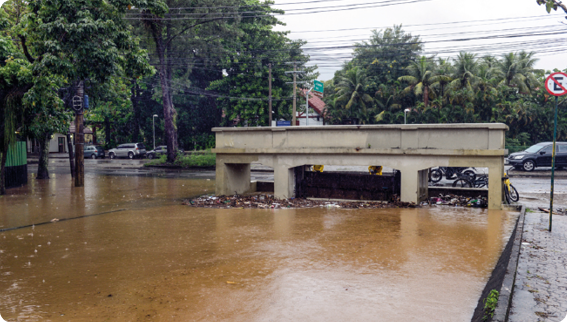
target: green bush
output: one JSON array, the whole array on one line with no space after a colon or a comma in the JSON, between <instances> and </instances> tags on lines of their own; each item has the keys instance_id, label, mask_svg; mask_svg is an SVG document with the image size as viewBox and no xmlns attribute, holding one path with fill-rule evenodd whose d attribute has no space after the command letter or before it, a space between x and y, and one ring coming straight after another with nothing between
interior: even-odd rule
<instances>
[{"instance_id":1,"label":"green bush","mask_svg":"<svg viewBox=\"0 0 567 322\"><path fill-rule=\"evenodd\" d=\"M164 154L165 155L161 155L160 157L153 160L143 165L146 166L151 166L162 165L166 163L166 158L168 157Z\"/></svg>"},{"instance_id":2,"label":"green bush","mask_svg":"<svg viewBox=\"0 0 567 322\"><path fill-rule=\"evenodd\" d=\"M184 168L193 167L210 167L216 165L216 155L209 150L203 151L197 151L186 154L186 155L179 153L173 165L179 166ZM145 166L152 166L167 165L167 156L162 154L159 158L145 164Z\"/></svg>"},{"instance_id":3,"label":"green bush","mask_svg":"<svg viewBox=\"0 0 567 322\"><path fill-rule=\"evenodd\" d=\"M195 166L208 167L216 165L216 155L209 150L205 150L207 151L202 151L194 152L184 156L180 156L176 159L174 164L185 168Z\"/></svg>"}]
</instances>

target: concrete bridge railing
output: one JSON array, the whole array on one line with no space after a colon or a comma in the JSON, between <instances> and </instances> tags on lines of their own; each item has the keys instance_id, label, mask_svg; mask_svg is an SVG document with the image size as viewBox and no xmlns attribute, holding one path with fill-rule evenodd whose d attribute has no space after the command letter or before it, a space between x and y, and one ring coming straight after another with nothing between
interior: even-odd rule
<instances>
[{"instance_id":1,"label":"concrete bridge railing","mask_svg":"<svg viewBox=\"0 0 567 322\"><path fill-rule=\"evenodd\" d=\"M418 202L427 196L428 176L428 169L436 166L459 167L485 167L489 169L489 209L501 209L502 184L505 150L505 131L509 128L503 124L425 124L419 125L314 126L307 127L212 128L216 135L216 148L212 151L217 154L216 180L216 194L221 195L250 192L250 162L258 162L274 168L274 194L280 198L288 198L294 196L294 167L315 164L349 166L381 165L401 170L401 201Z\"/></svg>"}]
</instances>

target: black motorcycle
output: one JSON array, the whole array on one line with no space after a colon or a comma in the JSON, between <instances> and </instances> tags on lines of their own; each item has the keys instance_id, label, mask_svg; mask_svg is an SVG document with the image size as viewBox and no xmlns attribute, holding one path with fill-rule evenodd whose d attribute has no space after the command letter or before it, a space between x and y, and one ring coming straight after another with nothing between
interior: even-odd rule
<instances>
[{"instance_id":1,"label":"black motorcycle","mask_svg":"<svg viewBox=\"0 0 567 322\"><path fill-rule=\"evenodd\" d=\"M451 180L456 179L459 175L463 174L469 176L471 181L474 181L476 178L475 168L463 167L439 167L430 169L429 176L429 180L434 183L439 182L444 175L447 180Z\"/></svg>"}]
</instances>

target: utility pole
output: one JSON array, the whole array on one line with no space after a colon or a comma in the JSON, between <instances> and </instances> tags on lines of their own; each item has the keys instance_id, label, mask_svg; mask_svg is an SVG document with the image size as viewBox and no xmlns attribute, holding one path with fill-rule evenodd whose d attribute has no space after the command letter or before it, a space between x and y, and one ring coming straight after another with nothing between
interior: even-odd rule
<instances>
[{"instance_id":1,"label":"utility pole","mask_svg":"<svg viewBox=\"0 0 567 322\"><path fill-rule=\"evenodd\" d=\"M298 61L292 61L294 62L289 62L285 64L293 64L295 70L291 71L286 71L285 73L287 74L292 73L293 75L293 107L292 122L291 126L296 126L296 94L297 84L296 77L297 73L305 73L302 71L297 71L297 64L302 62Z\"/></svg>"},{"instance_id":2,"label":"utility pole","mask_svg":"<svg viewBox=\"0 0 567 322\"><path fill-rule=\"evenodd\" d=\"M272 127L272 64L270 64L272 63L268 64L269 68L269 121L268 126Z\"/></svg>"},{"instance_id":3,"label":"utility pole","mask_svg":"<svg viewBox=\"0 0 567 322\"><path fill-rule=\"evenodd\" d=\"M310 92L314 89L313 85L306 93L306 126L308 126L309 116L309 106L308 101Z\"/></svg>"},{"instance_id":4,"label":"utility pole","mask_svg":"<svg viewBox=\"0 0 567 322\"><path fill-rule=\"evenodd\" d=\"M70 134L69 131L66 135L67 141L68 154L70 167L71 175L73 178L75 175L74 163L73 156L73 143L72 143Z\"/></svg>"},{"instance_id":5,"label":"utility pole","mask_svg":"<svg viewBox=\"0 0 567 322\"><path fill-rule=\"evenodd\" d=\"M294 62L293 82L293 107L292 122L291 126L296 126L296 87L297 89L296 82L296 62Z\"/></svg>"},{"instance_id":6,"label":"utility pole","mask_svg":"<svg viewBox=\"0 0 567 322\"><path fill-rule=\"evenodd\" d=\"M75 187L84 187L84 149L83 108L83 97L84 95L83 82L79 81L77 86L77 90L76 94L73 98L73 108L75 111Z\"/></svg>"}]
</instances>

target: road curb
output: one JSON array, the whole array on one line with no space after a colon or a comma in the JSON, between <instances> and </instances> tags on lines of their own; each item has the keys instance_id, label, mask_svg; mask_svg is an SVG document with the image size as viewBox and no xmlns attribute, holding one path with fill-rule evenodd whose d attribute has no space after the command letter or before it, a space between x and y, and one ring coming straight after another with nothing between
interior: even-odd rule
<instances>
[{"instance_id":1,"label":"road curb","mask_svg":"<svg viewBox=\"0 0 567 322\"><path fill-rule=\"evenodd\" d=\"M507 267L506 274L502 283L498 301L492 321L497 322L503 322L507 321L512 301L513 292L515 283L520 252L525 218L526 207L522 205L516 228L512 249Z\"/></svg>"}]
</instances>

